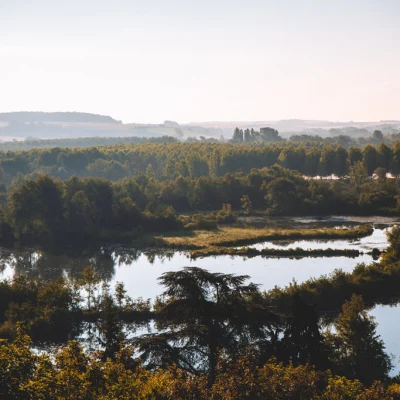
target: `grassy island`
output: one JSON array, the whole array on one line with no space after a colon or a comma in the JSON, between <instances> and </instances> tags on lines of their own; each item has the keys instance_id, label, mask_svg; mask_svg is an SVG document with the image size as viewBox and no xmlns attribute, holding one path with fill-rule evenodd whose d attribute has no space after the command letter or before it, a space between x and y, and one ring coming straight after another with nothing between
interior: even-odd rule
<instances>
[{"instance_id":1,"label":"grassy island","mask_svg":"<svg viewBox=\"0 0 400 400\"><path fill-rule=\"evenodd\" d=\"M265 228L261 229L253 228L241 228L225 226L211 231L199 230L192 231L172 232L166 235L159 235L154 237L156 246L184 249L204 249L216 247L228 247L243 246L265 241L282 240L303 240L314 239L329 240L356 239L371 235L373 231L373 227L368 224L357 227L345 229L324 228L318 229L275 229Z\"/></svg>"}]
</instances>

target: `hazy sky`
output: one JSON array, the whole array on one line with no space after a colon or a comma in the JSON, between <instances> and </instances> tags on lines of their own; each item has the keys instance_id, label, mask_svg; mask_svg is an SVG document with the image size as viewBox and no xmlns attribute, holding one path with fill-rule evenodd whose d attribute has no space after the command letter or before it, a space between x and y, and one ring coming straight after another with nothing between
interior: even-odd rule
<instances>
[{"instance_id":1,"label":"hazy sky","mask_svg":"<svg viewBox=\"0 0 400 400\"><path fill-rule=\"evenodd\" d=\"M64 111L84 111L110 115L125 122L161 122L166 118L180 122L222 120L266 120L291 118L365 121L400 118L400 0L193 0L0 0L0 112L23 110Z\"/></svg>"}]
</instances>

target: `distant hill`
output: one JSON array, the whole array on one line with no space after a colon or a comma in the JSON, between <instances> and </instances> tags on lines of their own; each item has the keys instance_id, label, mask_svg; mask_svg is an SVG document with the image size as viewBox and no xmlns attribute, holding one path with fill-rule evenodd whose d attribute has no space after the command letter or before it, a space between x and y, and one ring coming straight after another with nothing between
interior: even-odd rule
<instances>
[{"instance_id":1,"label":"distant hill","mask_svg":"<svg viewBox=\"0 0 400 400\"><path fill-rule=\"evenodd\" d=\"M143 138L170 136L183 140L206 139L230 139L236 126L243 130L252 128L258 131L266 126L278 131L281 137L287 139L294 135L317 135L323 138L329 138L346 135L353 138L364 137L370 137L375 130L380 130L384 135L396 134L400 132L400 122L395 120L382 122L356 122L352 121L340 122L292 119L286 120L254 121L215 121L180 124L173 120L166 120L161 124L135 123L123 123L109 116L79 112L34 112L21 111L17 112L0 113L0 142L4 140L8 141L22 138L49 139L101 137L138 137Z\"/></svg>"},{"instance_id":2,"label":"distant hill","mask_svg":"<svg viewBox=\"0 0 400 400\"><path fill-rule=\"evenodd\" d=\"M31 112L24 111L20 112L16 112L0 113L0 121L4 122L35 123L53 123L57 122L90 123L112 123L119 124L122 122L116 120L109 116L77 112Z\"/></svg>"}]
</instances>

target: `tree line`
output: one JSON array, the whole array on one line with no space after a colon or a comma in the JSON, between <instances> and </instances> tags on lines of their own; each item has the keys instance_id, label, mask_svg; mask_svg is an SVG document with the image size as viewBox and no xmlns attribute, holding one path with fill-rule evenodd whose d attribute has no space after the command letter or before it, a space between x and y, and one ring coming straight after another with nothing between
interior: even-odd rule
<instances>
[{"instance_id":1,"label":"tree line","mask_svg":"<svg viewBox=\"0 0 400 400\"><path fill-rule=\"evenodd\" d=\"M314 134L301 133L292 135L287 139L283 139L279 134L279 132L271 128L261 128L260 132L253 129L242 129L236 128L233 137L228 142L233 144L249 143L261 145L270 143L289 144L301 144L306 147L318 145L319 146L343 146L347 151L351 147L357 147L362 148L368 145L377 146L383 143L390 147L400 140L400 133L387 135L383 135L381 131L375 130L371 137L354 137L343 134L339 134L332 136L324 137ZM154 136L150 137L130 136L96 136L69 138L53 139L41 139L28 136L23 140L4 141L0 143L0 151L4 152L13 151L27 151L32 149L57 148L55 147L65 148L106 146L120 144L134 144L169 143L185 142L188 143L218 143L222 144L227 142L224 138L218 138L199 136L201 137L189 137L183 138L181 133L174 136ZM55 127L40 125L30 125L30 129L36 132L40 132L44 130L51 131Z\"/></svg>"},{"instance_id":2,"label":"tree line","mask_svg":"<svg viewBox=\"0 0 400 400\"><path fill-rule=\"evenodd\" d=\"M215 229L217 222L235 222L235 214L241 212L247 214L257 211L262 211L270 215L311 215L354 214L359 215L398 214L400 207L398 200L400 190L398 180L387 179L383 173L376 179L370 179L364 165L360 162L349 169L350 178L337 181L307 180L299 172L277 166L253 171L249 174L227 174L223 177L201 177L193 179L180 176L173 180L161 180L143 175L115 182L97 178L81 178L74 176L64 181L40 174L36 179L26 180L2 193L0 213L0 238L4 244L19 241L26 244L39 244L51 247L56 244L75 245L101 241L125 242L146 233L184 229ZM189 219L181 214L199 212L206 215L192 215Z\"/></svg>"},{"instance_id":3,"label":"tree line","mask_svg":"<svg viewBox=\"0 0 400 400\"><path fill-rule=\"evenodd\" d=\"M24 140L16 140L9 142L0 142L0 152L19 151L27 151L33 149L68 148L94 147L121 144L140 144L163 143L175 143L179 141L176 138L171 136L151 137L128 136L116 137L118 136L110 137L105 137L100 136L96 137L85 137L73 138L51 139L43 139L27 138Z\"/></svg>"},{"instance_id":4,"label":"tree line","mask_svg":"<svg viewBox=\"0 0 400 400\"><path fill-rule=\"evenodd\" d=\"M400 133L393 133L385 136L380 130L374 130L371 136L367 136L368 132L366 129L364 135L355 137L347 134L343 131L338 129L332 129L325 133L330 136L324 137L310 133L299 133L291 135L288 139L285 139L280 136L278 131L272 128L266 127L256 131L252 128L243 129L235 128L231 141L233 143L261 143L266 142L271 143L278 142L301 143L308 145L312 145L317 143L325 145L339 145L348 150L351 147L363 147L367 145L377 146L382 143L391 146L400 140Z\"/></svg>"},{"instance_id":5,"label":"tree line","mask_svg":"<svg viewBox=\"0 0 400 400\"><path fill-rule=\"evenodd\" d=\"M197 178L203 176L217 177L240 171L248 173L254 168L259 169L272 166L275 164L298 171L307 176L325 176L329 175L346 176L352 166L361 161L370 176L378 168L383 168L397 177L400 170L400 143L395 143L392 147L382 143L378 146L367 145L363 148L351 147L347 151L343 146L320 143L256 143L244 144L222 143L173 143L120 144L100 147L33 149L28 151L6 152L0 154L1 182L6 185L17 184L24 178L30 178L41 172L64 180L74 175L81 177L98 177L115 181L142 174L162 180L174 179L180 176L187 178Z\"/></svg>"}]
</instances>

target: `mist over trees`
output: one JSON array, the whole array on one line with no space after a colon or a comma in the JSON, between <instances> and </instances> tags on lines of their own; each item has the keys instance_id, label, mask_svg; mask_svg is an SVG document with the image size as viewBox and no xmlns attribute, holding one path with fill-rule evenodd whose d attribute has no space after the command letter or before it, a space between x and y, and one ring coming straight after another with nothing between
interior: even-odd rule
<instances>
[{"instance_id":1,"label":"mist over trees","mask_svg":"<svg viewBox=\"0 0 400 400\"><path fill-rule=\"evenodd\" d=\"M235 128L233 135L232 141L235 143L239 143L243 142L247 143L256 142L278 142L284 139L279 136L279 132L272 128L266 127L264 128L260 128L260 131L256 131L253 129L247 129L243 130L238 128Z\"/></svg>"},{"instance_id":2,"label":"mist over trees","mask_svg":"<svg viewBox=\"0 0 400 400\"><path fill-rule=\"evenodd\" d=\"M49 138L54 139L72 137L79 138L101 136L134 136L151 137L172 136L183 141L222 141L231 136L234 129L234 123L218 122L205 122L181 124L175 121L167 120L160 124L137 123L123 123L109 116L77 112L12 112L0 114L0 137L15 138L29 137L37 139L42 138ZM367 144L378 144L382 142L390 144L399 139L400 121L382 121L375 123L362 123L295 120L282 120L284 121L254 122L250 121L241 123L237 129L235 142L272 142L280 140L297 141L322 141L339 144L346 148L352 145L363 146ZM239 132L243 132L243 139Z\"/></svg>"}]
</instances>

